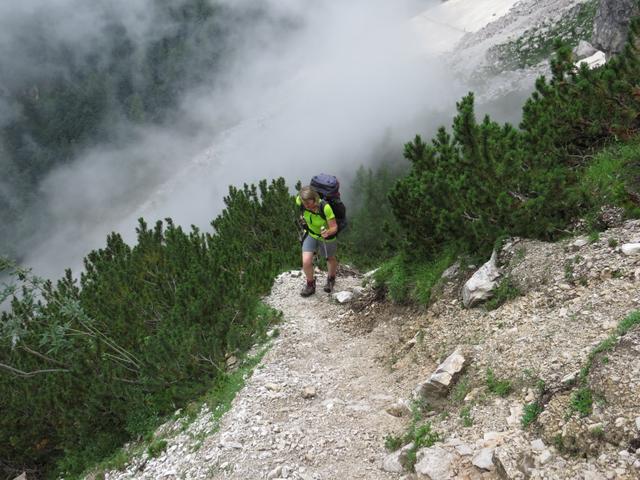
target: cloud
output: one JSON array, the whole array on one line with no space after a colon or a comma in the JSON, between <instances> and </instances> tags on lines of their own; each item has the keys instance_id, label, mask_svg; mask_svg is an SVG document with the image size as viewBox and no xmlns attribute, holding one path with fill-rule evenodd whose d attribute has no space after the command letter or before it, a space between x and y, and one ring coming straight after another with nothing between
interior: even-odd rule
<instances>
[{"instance_id":1,"label":"cloud","mask_svg":"<svg viewBox=\"0 0 640 480\"><path fill-rule=\"evenodd\" d=\"M43 274L56 276L67 266L77 269L84 254L103 245L106 234L115 229L131 241L138 216L144 216L148 223L170 216L181 226L197 225L207 231L210 220L218 214L229 185L283 176L292 184L324 170L348 177L358 166L372 161L384 137L401 152L402 144L418 133L428 136L439 123L450 122L456 101L465 90L439 58L426 56L408 21L416 11L416 1L367 0L265 1L258 10L250 0L225 0L221 2L235 13L226 28L233 44L224 63L225 69L185 94L179 110L173 115L171 124L136 130L134 143L117 146L103 145L85 152L71 164L52 173L42 185L39 218L45 218L46 240L32 241L27 262ZM129 30L138 32L140 47L157 34L142 7L148 3L120 1ZM79 1L60 0L54 4L78 9L57 32L72 42L74 38L91 38L92 30L86 26L88 11ZM43 7L52 2L41 0L26 3ZM249 23L247 12L255 16Z\"/></svg>"},{"instance_id":2,"label":"cloud","mask_svg":"<svg viewBox=\"0 0 640 480\"><path fill-rule=\"evenodd\" d=\"M123 28L136 47L142 48L161 32L154 28L154 0L99 0L92 2L80 0L24 0L20 2L0 2L0 83L9 88L18 88L26 82L66 75L65 69L74 62L85 62L88 56L107 59L107 52L105 48L110 31L116 24Z\"/></svg>"}]
</instances>

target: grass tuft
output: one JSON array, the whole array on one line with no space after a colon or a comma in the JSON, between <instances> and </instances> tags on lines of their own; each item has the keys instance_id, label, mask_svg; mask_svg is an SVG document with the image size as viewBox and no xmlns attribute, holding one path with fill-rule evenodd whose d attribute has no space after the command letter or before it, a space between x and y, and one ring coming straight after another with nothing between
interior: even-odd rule
<instances>
[{"instance_id":1,"label":"grass tuft","mask_svg":"<svg viewBox=\"0 0 640 480\"><path fill-rule=\"evenodd\" d=\"M507 397L512 390L511 382L507 380L501 380L496 378L492 369L488 368L487 371L486 383L487 387L490 392L503 397Z\"/></svg>"},{"instance_id":2,"label":"grass tuft","mask_svg":"<svg viewBox=\"0 0 640 480\"><path fill-rule=\"evenodd\" d=\"M537 420L538 417L543 410L542 406L538 402L534 402L524 406L523 415L521 421L523 428L526 428Z\"/></svg>"}]
</instances>

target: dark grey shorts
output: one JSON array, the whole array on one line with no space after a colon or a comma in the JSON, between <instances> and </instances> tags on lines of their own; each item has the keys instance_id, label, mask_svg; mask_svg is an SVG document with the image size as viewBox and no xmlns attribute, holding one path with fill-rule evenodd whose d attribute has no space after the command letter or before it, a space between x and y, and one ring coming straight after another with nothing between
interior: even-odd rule
<instances>
[{"instance_id":1,"label":"dark grey shorts","mask_svg":"<svg viewBox=\"0 0 640 480\"><path fill-rule=\"evenodd\" d=\"M326 258L335 256L337 251L337 240L329 241L327 242L315 239L311 235L307 235L303 242L302 247L302 252L317 252Z\"/></svg>"}]
</instances>

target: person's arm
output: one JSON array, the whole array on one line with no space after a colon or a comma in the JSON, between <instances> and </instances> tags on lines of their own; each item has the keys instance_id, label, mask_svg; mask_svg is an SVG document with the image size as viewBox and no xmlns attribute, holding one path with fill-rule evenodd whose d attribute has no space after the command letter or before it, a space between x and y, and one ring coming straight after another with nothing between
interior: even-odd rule
<instances>
[{"instance_id":1,"label":"person's arm","mask_svg":"<svg viewBox=\"0 0 640 480\"><path fill-rule=\"evenodd\" d=\"M335 218L332 218L327 220L328 226L329 228L322 231L321 235L324 238L330 237L334 235L338 232L338 227L337 222Z\"/></svg>"}]
</instances>

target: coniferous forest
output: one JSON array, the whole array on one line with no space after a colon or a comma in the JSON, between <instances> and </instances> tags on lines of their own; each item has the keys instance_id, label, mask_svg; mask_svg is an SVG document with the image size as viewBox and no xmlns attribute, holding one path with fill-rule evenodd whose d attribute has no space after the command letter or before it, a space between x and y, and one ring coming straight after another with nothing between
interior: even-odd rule
<instances>
[{"instance_id":1,"label":"coniferous forest","mask_svg":"<svg viewBox=\"0 0 640 480\"><path fill-rule=\"evenodd\" d=\"M299 247L295 226L296 214L290 188L281 179L229 190L224 211L212 222L212 232L184 231L167 219L150 227L141 218L134 246L127 245L117 232L108 236L104 248L88 253L79 280L70 272L55 282L39 279L7 259L1 269L15 280L4 292L12 308L2 313L0 343L0 466L5 476L28 469L45 478L76 476L125 442L143 435L162 418L225 379L225 360L232 352L242 352L262 338L273 317L259 302L279 272L298 267ZM640 86L640 56L633 40L622 53L598 69L574 68L570 50L559 44L552 66L552 79L539 78L536 89L524 106L521 125L500 125L489 118L476 120L473 93L460 100L451 130L442 127L429 142L417 136L404 147L409 170L387 167L357 172L350 228L342 237L346 261L366 269L380 264L376 280L392 301L426 303L438 275L461 255L478 258L488 254L497 242L509 235L554 240L582 228L593 232L603 227L599 217L602 207L618 208L628 217L640 217ZM36 181L36 166L63 161L74 140L60 146L47 143L66 136L59 131L43 134L36 151L29 151L9 129L2 131L12 159L21 154L30 160L12 168L26 185ZM101 105L83 103L86 88L113 92L114 86L88 81L72 91L54 83L39 94L51 96L51 111L34 110L11 128L29 130L46 113L57 119L66 105L100 113ZM151 72L147 80L154 88L139 90L127 83L120 98L123 115L151 117L162 114L157 91L176 88L185 79L159 80ZM69 129L69 139L89 138L103 120L98 114L94 122L50 124L51 129ZM181 18L203 18L196 0ZM89 95L92 101L113 101L111 94ZM159 60L172 50L171 40L160 47ZM378 212L376 229L368 221L367 212ZM640 23L634 21L631 34L638 35ZM364 251L362 245L374 246L373 252Z\"/></svg>"}]
</instances>

